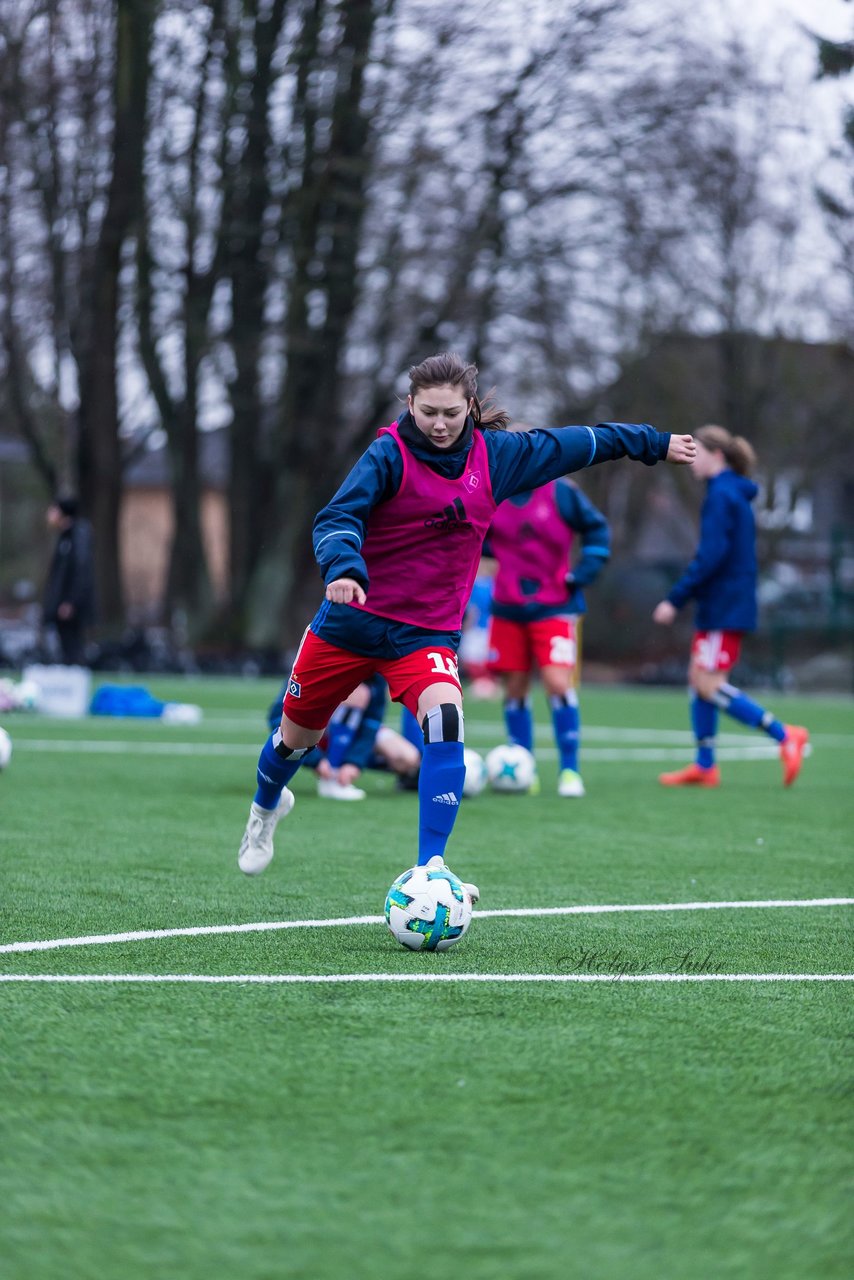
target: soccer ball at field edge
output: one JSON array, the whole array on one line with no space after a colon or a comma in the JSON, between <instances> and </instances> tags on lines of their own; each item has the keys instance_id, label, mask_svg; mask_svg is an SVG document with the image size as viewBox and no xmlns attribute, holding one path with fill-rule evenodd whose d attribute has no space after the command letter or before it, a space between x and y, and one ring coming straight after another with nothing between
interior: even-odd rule
<instances>
[{"instance_id":1,"label":"soccer ball at field edge","mask_svg":"<svg viewBox=\"0 0 854 1280\"><path fill-rule=\"evenodd\" d=\"M528 791L536 777L536 765L533 755L525 748L516 744L503 744L491 750L486 757L486 766L489 783L495 791L503 793L523 793Z\"/></svg>"},{"instance_id":2,"label":"soccer ball at field edge","mask_svg":"<svg viewBox=\"0 0 854 1280\"><path fill-rule=\"evenodd\" d=\"M464 750L465 778L463 786L463 796L469 798L480 795L488 781L486 765L482 756L474 749L466 747Z\"/></svg>"},{"instance_id":3,"label":"soccer ball at field edge","mask_svg":"<svg viewBox=\"0 0 854 1280\"><path fill-rule=\"evenodd\" d=\"M12 742L10 737L5 729L0 728L0 772L9 764L12 753Z\"/></svg>"},{"instance_id":4,"label":"soccer ball at field edge","mask_svg":"<svg viewBox=\"0 0 854 1280\"><path fill-rule=\"evenodd\" d=\"M385 919L394 938L408 950L445 951L460 941L467 931L472 917L472 901L461 881L446 868L436 869L418 866L407 870L394 881L387 894L385 904Z\"/></svg>"}]
</instances>

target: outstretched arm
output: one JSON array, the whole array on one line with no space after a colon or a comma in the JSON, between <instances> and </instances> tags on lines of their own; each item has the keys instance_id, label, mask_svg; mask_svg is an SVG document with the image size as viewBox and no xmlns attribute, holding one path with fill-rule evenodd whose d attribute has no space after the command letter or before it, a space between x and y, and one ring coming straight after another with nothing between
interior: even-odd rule
<instances>
[{"instance_id":1,"label":"outstretched arm","mask_svg":"<svg viewBox=\"0 0 854 1280\"><path fill-rule=\"evenodd\" d=\"M664 460L683 465L692 461L697 449L692 437L659 432L649 424L630 424L608 423L593 428L575 426L526 432L486 432L484 437L490 450L493 495L498 503L514 494L530 490L568 473L592 465L625 457L651 465Z\"/></svg>"}]
</instances>

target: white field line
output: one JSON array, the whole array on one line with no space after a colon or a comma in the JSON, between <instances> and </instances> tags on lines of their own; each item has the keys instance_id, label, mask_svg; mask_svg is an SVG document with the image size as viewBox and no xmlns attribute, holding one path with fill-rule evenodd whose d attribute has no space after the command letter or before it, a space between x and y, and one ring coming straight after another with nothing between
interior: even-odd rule
<instances>
[{"instance_id":1,"label":"white field line","mask_svg":"<svg viewBox=\"0 0 854 1280\"><path fill-rule=\"evenodd\" d=\"M657 745L693 745L694 739L690 730L608 726L583 724L584 742L631 743ZM214 730L225 730L253 734L253 742L260 746L264 733L263 719L256 714L237 713L227 717L220 712L216 716L205 717L192 731L204 736ZM89 719L86 727L106 729L110 726L138 730L146 729L160 733L178 732L187 734L187 725L163 725L157 720L122 717ZM485 721L466 717L466 729L471 737L493 744L501 740L503 732L500 721ZM854 747L854 734L830 733L815 733L810 736L814 744L823 746ZM717 734L717 745L736 745L744 742L750 731L743 729L732 732L722 731ZM533 725L536 742L553 743L553 731L550 723L543 722ZM389 728L398 728L394 715L388 721ZM66 725L73 722L58 718L52 723Z\"/></svg>"},{"instance_id":2,"label":"white field line","mask_svg":"<svg viewBox=\"0 0 854 1280\"><path fill-rule=\"evenodd\" d=\"M27 751L50 753L94 754L122 754L176 756L257 756L261 743L260 736L256 744L234 743L147 741L138 739L134 740L89 739L83 740L50 738L46 739L14 738L13 743L14 752Z\"/></svg>"},{"instance_id":3,"label":"white field line","mask_svg":"<svg viewBox=\"0 0 854 1280\"><path fill-rule=\"evenodd\" d=\"M385 917L378 915L362 915L339 918L275 921L144 930L34 941L13 942L0 945L0 953L34 952L79 946L121 943L179 937L276 931L294 929L337 927L383 923ZM747 900L652 904L588 905L518 909L514 908L476 911L476 918L536 917L603 914L633 912L660 912L726 909L798 908L854 905L854 897L829 897L825 898L790 900Z\"/></svg>"},{"instance_id":4,"label":"white field line","mask_svg":"<svg viewBox=\"0 0 854 1280\"><path fill-rule=\"evenodd\" d=\"M257 758L259 744L125 740L15 739L14 751L28 752L100 755L129 754L136 756L232 757ZM687 740L683 747L583 747L583 758L588 761L652 761L663 762L680 760L691 747ZM742 742L739 746L718 746L716 755L720 761L774 760L778 754L777 743L760 741L753 743ZM537 756L544 761L558 758L555 747L537 747ZM806 754L811 754L813 744L808 744Z\"/></svg>"},{"instance_id":5,"label":"white field line","mask_svg":"<svg viewBox=\"0 0 854 1280\"><path fill-rule=\"evenodd\" d=\"M38 974L0 975L0 983L151 984L163 983L221 985L339 984L368 983L556 983L560 984L625 983L677 983L854 982L854 974L799 974L777 973L739 974L653 974L639 975L617 974L484 974L466 973L452 974L426 973L410 974L370 973L366 974L252 974L230 975L190 974Z\"/></svg>"}]
</instances>

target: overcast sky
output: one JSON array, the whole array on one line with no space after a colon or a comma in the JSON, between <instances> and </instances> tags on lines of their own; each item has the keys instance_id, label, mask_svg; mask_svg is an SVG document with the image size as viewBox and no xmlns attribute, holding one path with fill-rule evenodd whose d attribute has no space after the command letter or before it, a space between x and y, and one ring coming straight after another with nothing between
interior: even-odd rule
<instances>
[{"instance_id":1,"label":"overcast sky","mask_svg":"<svg viewBox=\"0 0 854 1280\"><path fill-rule=\"evenodd\" d=\"M754 10L761 13L767 11L770 16L779 13L788 18L794 18L827 38L838 40L852 37L854 25L854 4L849 0L752 0L752 6Z\"/></svg>"}]
</instances>

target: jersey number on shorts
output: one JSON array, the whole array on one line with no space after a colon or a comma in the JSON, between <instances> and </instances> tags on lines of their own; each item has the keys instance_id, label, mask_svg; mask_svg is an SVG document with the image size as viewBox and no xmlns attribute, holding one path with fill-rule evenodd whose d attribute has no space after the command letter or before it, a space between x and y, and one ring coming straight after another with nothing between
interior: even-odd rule
<instances>
[{"instance_id":1,"label":"jersey number on shorts","mask_svg":"<svg viewBox=\"0 0 854 1280\"><path fill-rule=\"evenodd\" d=\"M455 681L459 681L458 665L455 659L451 656L436 652L428 652L426 657L432 661L433 671L437 674L447 675L452 677Z\"/></svg>"},{"instance_id":2,"label":"jersey number on shorts","mask_svg":"<svg viewBox=\"0 0 854 1280\"><path fill-rule=\"evenodd\" d=\"M576 644L574 640L564 636L556 636L551 638L550 645L550 664L565 666L574 666L576 658Z\"/></svg>"}]
</instances>

